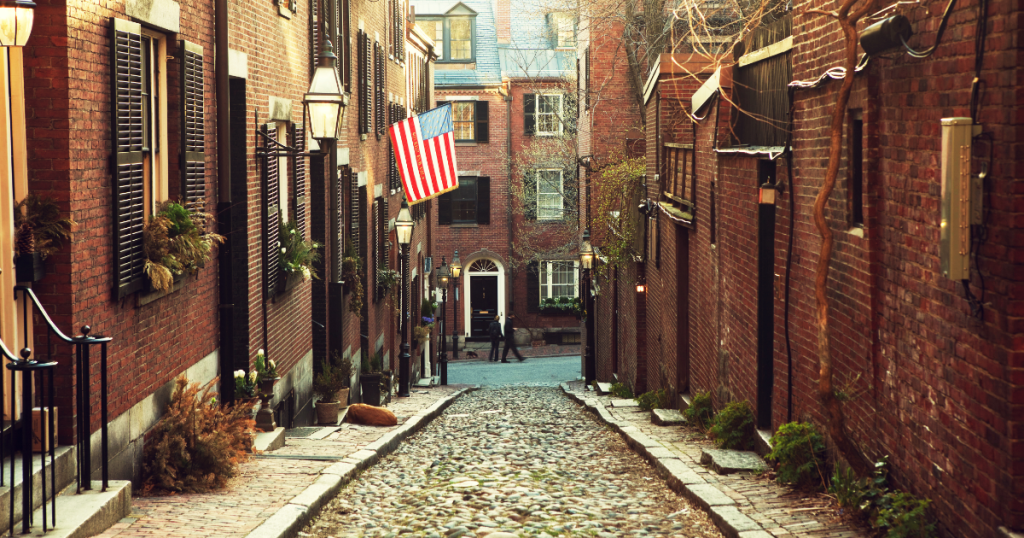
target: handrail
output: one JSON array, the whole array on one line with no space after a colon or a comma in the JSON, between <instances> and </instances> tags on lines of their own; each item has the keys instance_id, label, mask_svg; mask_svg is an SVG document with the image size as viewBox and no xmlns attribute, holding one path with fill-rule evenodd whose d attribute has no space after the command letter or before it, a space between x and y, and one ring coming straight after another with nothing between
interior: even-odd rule
<instances>
[{"instance_id":1,"label":"handrail","mask_svg":"<svg viewBox=\"0 0 1024 538\"><path fill-rule=\"evenodd\" d=\"M83 329L84 335L79 337L68 337L58 328L49 316L39 300L34 293L31 288L26 286L16 285L14 290L25 292L31 299L37 310L42 316L49 327L57 337L67 343L83 343L87 344L100 343L104 343L112 341L112 337L96 337L88 336L89 329L87 325Z\"/></svg>"}]
</instances>

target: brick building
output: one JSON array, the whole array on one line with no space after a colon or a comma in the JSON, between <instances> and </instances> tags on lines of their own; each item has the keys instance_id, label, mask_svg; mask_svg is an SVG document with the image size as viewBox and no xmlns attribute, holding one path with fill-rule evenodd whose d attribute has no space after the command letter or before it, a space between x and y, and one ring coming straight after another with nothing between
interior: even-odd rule
<instances>
[{"instance_id":1,"label":"brick building","mask_svg":"<svg viewBox=\"0 0 1024 538\"><path fill-rule=\"evenodd\" d=\"M452 102L457 132L456 151L461 187L438 198L436 248L449 262L457 249L464 269L459 285L458 335L484 339L490 319L515 311L519 329L518 337L521 345L537 339L553 343L578 342L578 322L568 311L540 309L541 297L577 297L576 255L563 252L566 243L576 241L576 174L574 136L574 92L565 85L574 82L575 27L570 19L562 20L559 14L542 14L504 0L454 2L414 1L418 26L436 39L440 53L435 77L436 103ZM564 158L537 164L521 157L536 140L543 140L572 149L568 167ZM447 320L454 322L454 296L450 293ZM538 209L538 196L545 199L549 207Z\"/></svg>"},{"instance_id":2,"label":"brick building","mask_svg":"<svg viewBox=\"0 0 1024 538\"><path fill-rule=\"evenodd\" d=\"M68 1L39 4L32 38L24 48L3 48L5 90L14 107L8 112L11 188L2 193L9 209L30 193L54 199L61 213L77 222L71 239L45 260L45 275L26 280L57 328L72 336L83 326L112 339L107 356L111 478L139 479L144 436L165 411L176 376L203 383L251 368L259 348L276 362L280 377L271 402L278 425L308 424L313 420L311 384L315 372L332 351L354 363L358 374L364 356L380 351L385 371L398 373L400 284L394 283L386 294L377 277L383 269L402 270L393 226L403 195L389 156L386 126L431 103L433 41L406 23L407 4L399 0L350 4L347 0L284 2L227 1L217 16L213 1L138 0ZM97 403L101 373L95 365L84 384L92 388L92 415L80 407L78 375L70 348L54 339L41 315L34 318L35 338L23 336L27 318L19 318L25 295L15 291L14 268L2 265L3 339L8 349L39 348L57 363L58 443L67 445L89 435L97 447L101 420ZM146 270L143 231L163 201L178 201L214 215L209 225L227 238L204 268L176 279L169 291L155 291ZM332 41L348 103L339 141L318 146L307 131L303 99L325 38ZM314 280L287 274L282 266L284 223L323 245ZM417 207L408 275L415 320L431 257L426 203ZM346 248L361 263L353 269L367 291L363 308L349 309L358 286L345 273ZM14 249L14 215L6 212L2 241ZM430 364L414 360L412 381L429 374ZM233 383L222 383L222 401L233 398ZM429 358L428 345L413 346L416 358ZM92 452L93 472L98 473L101 453ZM9 419L17 409L3 408Z\"/></svg>"},{"instance_id":3,"label":"brick building","mask_svg":"<svg viewBox=\"0 0 1024 538\"><path fill-rule=\"evenodd\" d=\"M830 304L830 340L836 387L851 397L844 405L848 432L863 457L872 462L888 455L896 485L933 501L932 511L946 531L958 536L992 536L999 527L1022 529L1020 458L1021 328L1015 303L1020 245L1013 237L1021 211L1014 179L1018 171L1016 101L1004 99L1020 69L1010 31L996 19L1017 15L1017 7L995 1L981 18L978 3L956 4L947 33L936 37L939 17L914 8L904 13L918 35L907 41L916 49L940 40L932 56L911 58L899 43L857 73L845 116L842 166L825 214L835 241L827 287ZM822 16L785 17L746 36L747 54L716 71L707 63L676 71L682 60L656 65L645 92L648 201L640 219L645 252L638 263L616 268L597 299L598 379L607 380L615 373L637 393L662 388L686 396L709 392L717 410L729 401L746 400L754 407L759 427L769 431L790 420L826 421L818 400L817 317L813 288L821 241L812 219L812 207L827 166L828 126L838 81L821 75L840 62L842 36L837 24ZM963 176L981 176L980 222L964 226L962 238L982 241L965 250L966 278L954 277L942 247L943 192L951 188L942 119L958 117L981 128L965 137L974 150L954 156L972 166ZM976 64L983 89L973 101L971 82ZM973 45L976 32L983 36L983 62ZM795 13L822 6L808 1L794 6ZM632 291L638 279L647 290ZM792 95L795 116L787 117Z\"/></svg>"}]
</instances>

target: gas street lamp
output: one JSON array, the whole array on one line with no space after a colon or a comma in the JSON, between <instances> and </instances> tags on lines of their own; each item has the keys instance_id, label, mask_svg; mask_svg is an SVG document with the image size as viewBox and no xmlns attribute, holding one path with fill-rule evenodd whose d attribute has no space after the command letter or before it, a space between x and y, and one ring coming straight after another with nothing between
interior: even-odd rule
<instances>
[{"instance_id":1,"label":"gas street lamp","mask_svg":"<svg viewBox=\"0 0 1024 538\"><path fill-rule=\"evenodd\" d=\"M333 52L333 48L330 40L325 40L323 53L318 57L318 64L316 68L309 88L303 99L309 119L309 128L312 136L323 148L325 143L336 140L348 101L348 97L343 94L336 67L337 56Z\"/></svg>"},{"instance_id":2,"label":"gas street lamp","mask_svg":"<svg viewBox=\"0 0 1024 538\"><path fill-rule=\"evenodd\" d=\"M459 278L462 270L462 266L457 249L450 264L451 277L454 285L454 322L452 328L453 354L453 360L458 360L458 341L459 337L458 330L458 314L459 292Z\"/></svg>"},{"instance_id":3,"label":"gas street lamp","mask_svg":"<svg viewBox=\"0 0 1024 538\"><path fill-rule=\"evenodd\" d=\"M441 385L447 385L447 341L444 337L444 332L446 321L446 306L448 285L450 276L448 266L445 262L445 258L442 256L441 264L437 271L437 278L441 288L443 290L441 311L442 319L441 331L439 331L441 343L440 358L438 362L438 373Z\"/></svg>"},{"instance_id":4,"label":"gas street lamp","mask_svg":"<svg viewBox=\"0 0 1024 538\"><path fill-rule=\"evenodd\" d=\"M414 224L407 201L403 200L402 205L395 223L397 237L402 253L402 265L401 298L402 308L400 324L401 328L401 341L399 361L399 397L409 397L410 393L411 360L407 335L409 314L407 281L409 272L409 246L411 241Z\"/></svg>"},{"instance_id":5,"label":"gas street lamp","mask_svg":"<svg viewBox=\"0 0 1024 538\"><path fill-rule=\"evenodd\" d=\"M0 47L21 47L25 45L31 34L33 28L35 3L30 0L0 0Z\"/></svg>"},{"instance_id":6,"label":"gas street lamp","mask_svg":"<svg viewBox=\"0 0 1024 538\"><path fill-rule=\"evenodd\" d=\"M583 293L584 322L586 333L586 352L584 356L584 378L587 385L591 384L596 378L596 367L594 353L594 327L592 311L593 298L589 290L591 273L594 257L594 251L590 241L590 229L585 229L583 233L580 254L581 266L583 274L583 286L589 288Z\"/></svg>"}]
</instances>

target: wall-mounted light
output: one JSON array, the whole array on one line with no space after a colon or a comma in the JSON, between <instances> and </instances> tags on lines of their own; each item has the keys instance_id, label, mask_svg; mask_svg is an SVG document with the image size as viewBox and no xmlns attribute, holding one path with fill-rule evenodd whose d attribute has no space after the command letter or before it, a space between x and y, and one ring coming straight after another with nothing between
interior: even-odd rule
<instances>
[{"instance_id":1,"label":"wall-mounted light","mask_svg":"<svg viewBox=\"0 0 1024 538\"><path fill-rule=\"evenodd\" d=\"M637 283L636 288L637 293L645 293L647 290L646 284L642 283Z\"/></svg>"},{"instance_id":2,"label":"wall-mounted light","mask_svg":"<svg viewBox=\"0 0 1024 538\"><path fill-rule=\"evenodd\" d=\"M21 47L25 45L31 34L33 28L35 3L30 0L0 0L0 47Z\"/></svg>"},{"instance_id":3,"label":"wall-mounted light","mask_svg":"<svg viewBox=\"0 0 1024 538\"><path fill-rule=\"evenodd\" d=\"M866 54L874 56L904 44L913 34L912 28L908 19L902 15L896 15L880 21L866 28L861 32L860 43Z\"/></svg>"},{"instance_id":4,"label":"wall-mounted light","mask_svg":"<svg viewBox=\"0 0 1024 538\"><path fill-rule=\"evenodd\" d=\"M583 238L580 250L581 266L586 270L591 270L594 257L594 252L591 244L589 240L590 238L590 232L587 228L583 233Z\"/></svg>"},{"instance_id":5,"label":"wall-mounted light","mask_svg":"<svg viewBox=\"0 0 1024 538\"><path fill-rule=\"evenodd\" d=\"M776 201L777 188L775 184L771 183L763 183L759 190L759 203L766 205L775 205Z\"/></svg>"}]
</instances>

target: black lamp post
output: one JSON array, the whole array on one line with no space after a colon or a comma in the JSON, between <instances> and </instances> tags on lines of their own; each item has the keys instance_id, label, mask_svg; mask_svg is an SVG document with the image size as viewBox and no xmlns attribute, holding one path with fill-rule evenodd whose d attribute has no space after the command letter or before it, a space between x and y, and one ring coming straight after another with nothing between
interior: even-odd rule
<instances>
[{"instance_id":1,"label":"black lamp post","mask_svg":"<svg viewBox=\"0 0 1024 538\"><path fill-rule=\"evenodd\" d=\"M441 385L447 385L447 341L444 336L444 332L446 320L446 309L447 293L450 275L449 270L443 256L437 272L438 282L443 291L442 298L441 314L443 320L440 333L441 341L440 359L438 362L438 373Z\"/></svg>"},{"instance_id":2,"label":"black lamp post","mask_svg":"<svg viewBox=\"0 0 1024 538\"><path fill-rule=\"evenodd\" d=\"M453 360L458 360L458 341L459 337L458 328L459 283L459 279L462 269L462 265L459 257L458 250L456 250L450 265L451 275L454 286L454 320L452 329L453 351Z\"/></svg>"},{"instance_id":3,"label":"black lamp post","mask_svg":"<svg viewBox=\"0 0 1024 538\"><path fill-rule=\"evenodd\" d=\"M402 261L402 267L401 296L402 308L400 324L401 328L401 352L399 358L399 397L410 397L411 358L409 353L408 334L408 326L409 312L407 283L409 272L409 248L414 224L407 202L403 200L401 208L395 223L397 239L401 247Z\"/></svg>"},{"instance_id":4,"label":"black lamp post","mask_svg":"<svg viewBox=\"0 0 1024 538\"><path fill-rule=\"evenodd\" d=\"M580 250L581 267L583 274L583 284L585 288L583 295L583 301L585 320L585 329L587 333L586 350L584 358L584 375L585 383L589 385L596 379L596 367L594 353L594 328L592 308L593 300L590 290L590 282L594 253L590 240L590 232L587 228L583 233L583 239Z\"/></svg>"}]
</instances>

